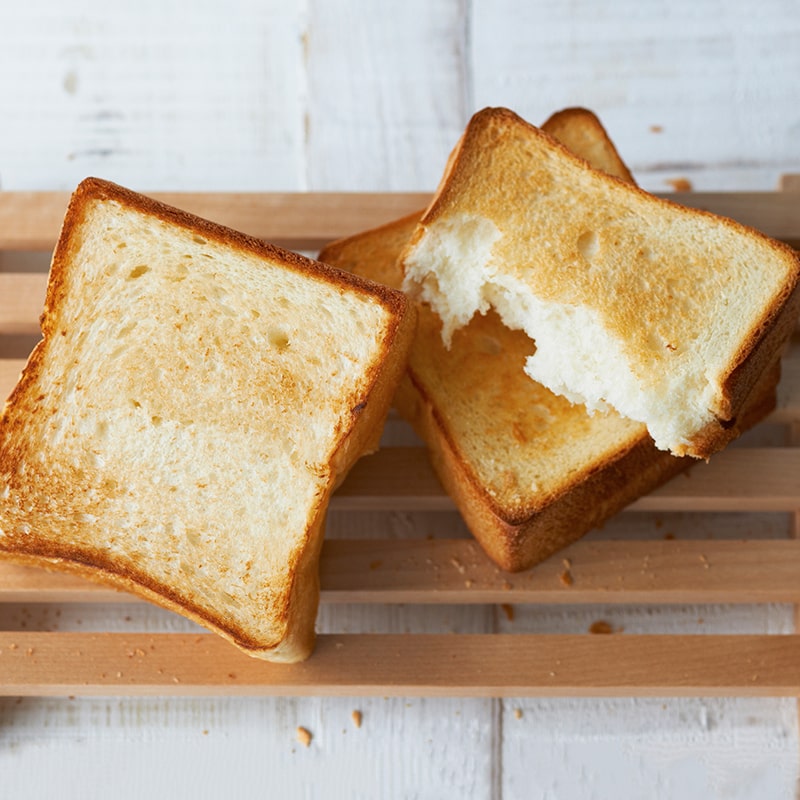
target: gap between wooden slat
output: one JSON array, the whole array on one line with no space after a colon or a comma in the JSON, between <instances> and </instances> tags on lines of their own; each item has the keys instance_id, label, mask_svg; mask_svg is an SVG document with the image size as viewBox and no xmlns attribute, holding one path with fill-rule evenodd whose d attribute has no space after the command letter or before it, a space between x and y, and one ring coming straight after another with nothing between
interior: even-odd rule
<instances>
[{"instance_id":1,"label":"gap between wooden slat","mask_svg":"<svg viewBox=\"0 0 800 800\"><path fill-rule=\"evenodd\" d=\"M156 192L153 197L198 215L272 242L297 249L317 249L327 242L392 220L426 206L431 195L423 193L171 193ZM791 192L693 192L679 195L667 194L671 201L730 217L760 230L770 236L795 244L800 242L800 223L797 197ZM49 250L55 242L69 198L66 192L0 192L0 249L29 250Z\"/></svg>"},{"instance_id":2,"label":"gap between wooden slat","mask_svg":"<svg viewBox=\"0 0 800 800\"><path fill-rule=\"evenodd\" d=\"M540 603L544 604L621 603L683 604L702 603L800 603L800 541L787 540L651 541L580 541L526 572L509 574L496 567L473 540L380 539L376 540L327 540L323 546L320 568L323 603L494 604ZM136 602L136 597L71 575L0 562L0 602ZM568 562L572 583L562 580Z\"/></svg>"},{"instance_id":3,"label":"gap between wooden slat","mask_svg":"<svg viewBox=\"0 0 800 800\"><path fill-rule=\"evenodd\" d=\"M292 665L269 664L247 656L219 637L212 634L0 633L0 694L7 696L122 695L487 696L795 696L800 694L800 635L655 635L363 634L319 636L315 653L304 663Z\"/></svg>"}]
</instances>

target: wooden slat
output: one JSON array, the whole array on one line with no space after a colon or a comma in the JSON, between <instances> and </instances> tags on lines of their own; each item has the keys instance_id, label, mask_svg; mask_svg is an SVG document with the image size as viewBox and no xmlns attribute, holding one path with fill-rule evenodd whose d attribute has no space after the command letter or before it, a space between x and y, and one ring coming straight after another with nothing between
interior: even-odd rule
<instances>
[{"instance_id":1,"label":"wooden slat","mask_svg":"<svg viewBox=\"0 0 800 800\"><path fill-rule=\"evenodd\" d=\"M155 192L152 197L197 215L282 246L300 250L317 250L331 240L382 224L426 206L430 195L417 193L229 193ZM0 249L23 250L50 250L54 246L69 199L69 194L64 192L0 192Z\"/></svg>"},{"instance_id":2,"label":"wooden slat","mask_svg":"<svg viewBox=\"0 0 800 800\"><path fill-rule=\"evenodd\" d=\"M709 464L702 462L692 465L689 471L632 504L629 509L653 511L794 511L800 501L800 448L730 448L713 456ZM342 510L447 510L454 508L452 502L442 489L433 472L423 448L386 448L359 461L332 499L330 508ZM403 481L397 481L397 475L403 475Z\"/></svg>"},{"instance_id":3,"label":"wooden slat","mask_svg":"<svg viewBox=\"0 0 800 800\"><path fill-rule=\"evenodd\" d=\"M32 633L4 632L0 634L0 694L8 696L119 695L267 695L412 696L794 696L800 694L800 635L643 635L361 634L320 636L313 657L299 665L266 664L243 654L217 636L201 634Z\"/></svg>"},{"instance_id":4,"label":"wooden slat","mask_svg":"<svg viewBox=\"0 0 800 800\"><path fill-rule=\"evenodd\" d=\"M495 567L473 539L327 540L323 546L320 569L323 603L481 604L682 603L800 603L800 540L734 541L580 541L529 571L509 575ZM136 602L136 597L66 574L0 562L0 602ZM565 558L569 563L570 583L562 580Z\"/></svg>"},{"instance_id":5,"label":"wooden slat","mask_svg":"<svg viewBox=\"0 0 800 800\"><path fill-rule=\"evenodd\" d=\"M424 207L431 195L420 193L174 193L152 193L153 197L191 212L258 237L296 249L317 249L330 240L378 225ZM797 196L790 192L694 192L666 195L672 201L724 215L756 228L773 237L795 244L800 241L800 223ZM0 249L33 250L50 250L55 242L70 195L64 192L0 192Z\"/></svg>"}]
</instances>

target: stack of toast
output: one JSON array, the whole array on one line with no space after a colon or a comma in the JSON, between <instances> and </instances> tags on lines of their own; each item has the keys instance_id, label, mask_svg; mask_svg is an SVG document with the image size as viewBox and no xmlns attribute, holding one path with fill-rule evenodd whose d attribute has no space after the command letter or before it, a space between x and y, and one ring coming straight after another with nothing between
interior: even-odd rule
<instances>
[{"instance_id":1,"label":"stack of toast","mask_svg":"<svg viewBox=\"0 0 800 800\"><path fill-rule=\"evenodd\" d=\"M555 114L537 130L504 109L489 109L476 115L450 158L443 180L427 210L331 244L322 251L319 259L390 286L405 287L420 299L418 330L395 404L427 444L433 466L477 540L496 563L510 572L528 568L574 541L636 499L685 469L695 459L658 449L645 424L623 416L607 406L590 415L586 407L530 378L525 367L541 344L516 326L507 327L486 295L455 325L452 312L445 327L436 308L445 313L468 281L466 265L482 247L474 236L483 219L508 217L507 237L520 251L496 259L537 275L544 258L533 251L532 240L545 252L564 236L574 245L557 250L552 258L552 291L575 284L577 272L595 272L594 284L611 292L621 292L613 270L621 271L619 246L606 246L608 263L598 266L580 252L580 237L590 224L580 218L588 204L595 229L601 229L597 216L622 214L608 205L574 195L576 178L543 177L566 161L587 185L594 181L632 195L630 215L636 216L636 202L651 203L651 197L635 187L632 176L597 117L587 109L571 108ZM761 322L766 339L749 383L738 388L737 412L711 422L717 448L767 415L774 406L781 348L797 314L797 258L789 249L737 227L735 241L754 239L778 265L773 322ZM629 315L631 328L645 328L657 277L635 262L628 264L643 287L622 311ZM667 237L662 249L677 252L665 281L694 280L683 259L691 243L700 251L701 242L671 244ZM541 195L552 202L550 228L524 222L527 198ZM554 361L570 360L577 340L600 348L599 337L580 330L558 340ZM670 206L669 211L709 226L734 224ZM703 315L690 319L676 305L671 310L679 322L703 329L709 321ZM438 237L439 254L419 256L420 242ZM705 431L690 452L705 457L711 436ZM508 297L498 305L525 309L528 297ZM416 258L420 283L408 282L408 264ZM722 277L736 293L746 291L727 270ZM460 174L478 176L465 197ZM495 138L488 144L475 133L491 126ZM547 148L547 157L531 152L531 140ZM719 322L742 333L739 321L728 317ZM685 355L658 343L658 349L675 358ZM765 300L750 298L755 313L759 313ZM653 358L652 371L658 375L664 368ZM628 235L637 248L644 234ZM466 209L473 202L485 217ZM747 368L742 363L732 370L735 376ZM623 299L611 297L608 304L618 306ZM664 401L678 404L671 393ZM428 271L438 261L439 273Z\"/></svg>"},{"instance_id":2,"label":"stack of toast","mask_svg":"<svg viewBox=\"0 0 800 800\"><path fill-rule=\"evenodd\" d=\"M790 249L729 221L678 207L640 191L597 118L584 109L567 109L535 128L503 108L476 113L453 153L427 210L328 245L314 262L98 179L84 180L72 197L53 258L38 344L0 417L0 557L70 571L129 590L206 625L254 657L297 662L312 652L319 590L318 561L328 500L354 461L376 448L392 400L427 443L435 470L485 552L506 571L528 569L689 465L711 455L774 408L780 354L799 310L798 259Z\"/></svg>"}]
</instances>

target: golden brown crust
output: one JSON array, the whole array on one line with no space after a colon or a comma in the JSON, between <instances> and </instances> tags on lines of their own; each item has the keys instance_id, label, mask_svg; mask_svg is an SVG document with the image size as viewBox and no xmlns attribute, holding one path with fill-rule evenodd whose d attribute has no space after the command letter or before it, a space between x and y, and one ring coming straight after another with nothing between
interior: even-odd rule
<instances>
[{"instance_id":1,"label":"golden brown crust","mask_svg":"<svg viewBox=\"0 0 800 800\"><path fill-rule=\"evenodd\" d=\"M792 264L792 274L780 293L763 310L750 329L742 334L741 344L719 381L720 388L712 412L718 421L710 423L682 448L676 448L676 454L705 458L726 445L732 438L729 432L741 410L743 402L768 364L772 361L793 327L800 312L800 255L787 245L773 240L755 229L704 210L691 209L669 199L655 197L637 186L596 168L570 151L566 146L506 108L485 108L473 116L450 159L444 176L409 243L405 253L410 253L425 233L426 228L447 213L460 195L469 191L466 187L473 171L472 154L486 148L487 130L499 140L504 137L515 136L521 131L532 139L544 137L563 159L579 163L593 172L598 184L614 184L637 198L643 207L656 210L670 209L687 218L702 217L714 221L725 228L766 244Z\"/></svg>"},{"instance_id":2,"label":"golden brown crust","mask_svg":"<svg viewBox=\"0 0 800 800\"><path fill-rule=\"evenodd\" d=\"M316 261L243 233L184 211L103 179L88 177L79 184L71 198L60 239L69 237L74 226L78 223L87 203L93 199L99 200L110 199L142 211L164 221L207 236L215 241L268 258L281 260L287 267L310 277L316 277L326 282L336 284L347 290L353 290L379 297L384 304L394 313L402 315L407 307L407 301L404 295L385 286L336 268L329 264Z\"/></svg>"},{"instance_id":3,"label":"golden brown crust","mask_svg":"<svg viewBox=\"0 0 800 800\"><path fill-rule=\"evenodd\" d=\"M652 491L697 462L693 457L677 457L657 449L646 431L619 444L618 450L605 452L581 474L567 478L557 494L544 498L538 496L524 512L506 507L490 494L458 447L437 411L435 402L427 397L423 388L410 373L397 390L396 406L428 445L433 467L448 494L453 498L469 529L492 560L505 570L513 572L527 569L574 542L640 497ZM738 436L770 414L776 403L776 388L780 375L780 362L776 361L763 375L732 434Z\"/></svg>"},{"instance_id":4,"label":"golden brown crust","mask_svg":"<svg viewBox=\"0 0 800 800\"><path fill-rule=\"evenodd\" d=\"M309 510L309 525L285 569L290 579L285 604L275 621L276 636L272 642L259 638L212 607L200 605L193 597L129 563L116 560L102 544L75 543L41 527L21 533L13 529L0 531L0 555L20 563L61 569L140 595L213 630L252 655L279 661L296 661L309 655L313 646L313 625L320 591L317 570L327 504L336 485L365 449L376 446L396 382L405 365L406 352L413 335L416 312L404 294L319 262L315 262L157 202L105 181L89 178L80 185L71 200L54 255L42 321L43 340L37 345L8 401L0 426L0 477L15 475L25 460L36 456L27 450L26 420L40 416L36 394L47 343L60 335L58 314L69 280L69 261L80 243L81 225L92 201L111 200L225 245L263 256L301 274L338 287L340 293L353 292L367 295L388 312L386 330L381 342L381 350L353 393L350 412L337 432L337 445L327 466L327 483ZM68 500L81 482L70 483L68 466L64 476L51 471L49 492L60 502ZM22 501L36 505L39 501L34 489Z\"/></svg>"},{"instance_id":5,"label":"golden brown crust","mask_svg":"<svg viewBox=\"0 0 800 800\"><path fill-rule=\"evenodd\" d=\"M558 141L574 154L580 157L593 167L623 180L631 184L635 184L635 179L627 166L621 158L606 130L599 119L591 110L580 107L570 107L555 113L544 122L541 129Z\"/></svg>"}]
</instances>

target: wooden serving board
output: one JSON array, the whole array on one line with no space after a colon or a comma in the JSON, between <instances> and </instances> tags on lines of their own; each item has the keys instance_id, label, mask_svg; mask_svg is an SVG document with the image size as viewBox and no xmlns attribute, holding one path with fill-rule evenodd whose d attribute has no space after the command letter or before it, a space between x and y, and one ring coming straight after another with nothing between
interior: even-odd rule
<instances>
[{"instance_id":1,"label":"wooden serving board","mask_svg":"<svg viewBox=\"0 0 800 800\"><path fill-rule=\"evenodd\" d=\"M458 695L463 696L604 695L800 695L800 634L671 634L357 633L321 635L313 658L297 666L272 665L249 658L212 633L168 633L64 632L0 630L0 695L288 694L303 695ZM411 526L403 536L334 538L325 542L321 563L322 603L449 605L572 605L725 603L729 604L800 603L800 341L796 335L785 357L777 410L761 427L770 434L755 446L734 446L633 504L627 512L679 512L679 519L710 513L720 536L697 541L672 525L667 538L587 538L527 572L510 575L493 566L473 540ZM316 249L329 240L391 220L424 206L427 197L419 194L169 194L160 198L243 231L295 249ZM36 338L46 283L47 252L54 243L68 197L62 193L0 193L0 396L8 396ZM376 512L453 512L453 506L430 469L423 446L394 444L361 461L335 495L330 509L350 520ZM136 598L69 576L0 562L0 603L139 603ZM680 201L726 214L795 245L800 244L800 193L680 194ZM767 539L730 535L731 520L751 513L783 515L782 535ZM395 441L415 442L395 415L389 419Z\"/></svg>"}]
</instances>

